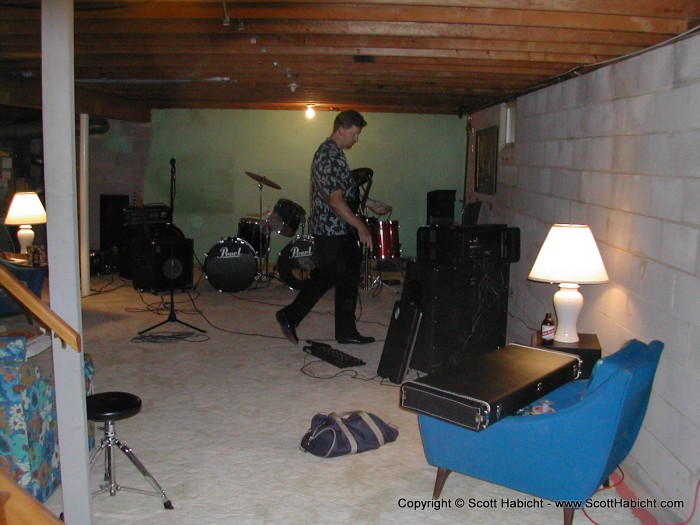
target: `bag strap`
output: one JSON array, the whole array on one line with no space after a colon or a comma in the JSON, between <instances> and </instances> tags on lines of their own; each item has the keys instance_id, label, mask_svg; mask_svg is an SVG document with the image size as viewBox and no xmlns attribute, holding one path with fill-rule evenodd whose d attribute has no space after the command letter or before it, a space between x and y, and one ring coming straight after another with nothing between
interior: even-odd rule
<instances>
[{"instance_id":1,"label":"bag strap","mask_svg":"<svg viewBox=\"0 0 700 525\"><path fill-rule=\"evenodd\" d=\"M340 416L334 412L327 415L335 420L343 434L345 435L349 442L351 450L350 449L350 454L354 454L357 453L358 447L357 443L354 437L349 430L345 424L342 419L343 415Z\"/></svg>"},{"instance_id":2,"label":"bag strap","mask_svg":"<svg viewBox=\"0 0 700 525\"><path fill-rule=\"evenodd\" d=\"M343 421L343 419L353 414L359 415L372 431L374 434L380 446L385 444L385 440L383 434L372 418L364 411L358 409L357 411L345 412L338 414L334 412L329 414L329 417L333 418L338 424L341 430L347 437L351 447L351 453L356 453L357 449L357 442Z\"/></svg>"},{"instance_id":3,"label":"bag strap","mask_svg":"<svg viewBox=\"0 0 700 525\"><path fill-rule=\"evenodd\" d=\"M382 432L378 426L370 416L364 411L359 410L354 412L354 413L359 415L365 422L375 435L380 446L385 444L384 436Z\"/></svg>"},{"instance_id":4,"label":"bag strap","mask_svg":"<svg viewBox=\"0 0 700 525\"><path fill-rule=\"evenodd\" d=\"M322 457L326 458L330 455L336 445L337 437L336 431L331 427L319 427L318 429L314 430L313 435L309 438L309 442L315 439L322 434L329 431L333 433L333 440L329 447L327 453Z\"/></svg>"}]
</instances>

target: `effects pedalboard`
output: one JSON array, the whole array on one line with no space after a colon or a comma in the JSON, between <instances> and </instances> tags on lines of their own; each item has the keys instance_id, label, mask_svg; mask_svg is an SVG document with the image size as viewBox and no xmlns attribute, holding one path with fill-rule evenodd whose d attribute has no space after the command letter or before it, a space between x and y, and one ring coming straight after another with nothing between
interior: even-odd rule
<instances>
[{"instance_id":1,"label":"effects pedalboard","mask_svg":"<svg viewBox=\"0 0 700 525\"><path fill-rule=\"evenodd\" d=\"M325 343L311 340L307 340L308 345L303 347L304 352L323 360L339 368L345 368L365 365L366 363L362 360L333 347Z\"/></svg>"}]
</instances>

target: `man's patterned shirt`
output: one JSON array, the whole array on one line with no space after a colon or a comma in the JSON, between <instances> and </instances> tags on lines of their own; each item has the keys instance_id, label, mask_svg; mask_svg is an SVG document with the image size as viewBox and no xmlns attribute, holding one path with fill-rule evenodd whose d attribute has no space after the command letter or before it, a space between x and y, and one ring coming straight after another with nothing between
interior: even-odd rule
<instances>
[{"instance_id":1,"label":"man's patterned shirt","mask_svg":"<svg viewBox=\"0 0 700 525\"><path fill-rule=\"evenodd\" d=\"M328 138L319 146L312 163L311 200L312 211L310 222L310 230L312 235L336 236L348 233L351 228L346 222L337 216L328 203L330 195L337 190L341 190L345 200L355 212L359 199L359 190L356 182L351 173L344 151L332 139Z\"/></svg>"}]
</instances>

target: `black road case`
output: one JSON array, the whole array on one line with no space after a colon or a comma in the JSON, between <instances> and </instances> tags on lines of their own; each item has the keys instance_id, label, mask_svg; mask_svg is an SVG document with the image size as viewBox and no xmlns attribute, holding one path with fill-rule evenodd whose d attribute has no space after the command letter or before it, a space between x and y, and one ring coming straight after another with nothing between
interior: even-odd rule
<instances>
[{"instance_id":1,"label":"black road case","mask_svg":"<svg viewBox=\"0 0 700 525\"><path fill-rule=\"evenodd\" d=\"M564 384L578 378L582 361L576 355L514 344L509 345L474 358L459 368L448 367L418 379L404 383L401 388L401 406L478 432L507 416L511 415Z\"/></svg>"}]
</instances>

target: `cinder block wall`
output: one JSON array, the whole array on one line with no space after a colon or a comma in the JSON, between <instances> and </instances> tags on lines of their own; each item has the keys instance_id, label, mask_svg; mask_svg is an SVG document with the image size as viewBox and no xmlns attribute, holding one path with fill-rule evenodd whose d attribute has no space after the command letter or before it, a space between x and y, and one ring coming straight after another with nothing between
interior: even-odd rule
<instances>
[{"instance_id":1,"label":"cinder block wall","mask_svg":"<svg viewBox=\"0 0 700 525\"><path fill-rule=\"evenodd\" d=\"M580 331L598 333L606 353L614 351L629 338L660 339L666 343L644 428L624 469L659 500L683 498L685 509L676 511L680 518L689 516L700 469L700 338L700 265L698 261L700 225L700 36L696 36L519 98L516 102L516 141L500 150L497 195L486 199L491 220L522 228L522 259L511 267L509 341L525 341L551 306L556 286L527 281L527 275L552 222L588 223L594 232L611 279L608 284L582 286L585 303L579 322ZM497 122L498 113L492 109L472 117L472 126L477 130Z\"/></svg>"},{"instance_id":2,"label":"cinder block wall","mask_svg":"<svg viewBox=\"0 0 700 525\"><path fill-rule=\"evenodd\" d=\"M110 128L104 135L90 135L89 154L90 185L89 189L90 221L90 248L100 248L100 195L124 194L132 198L134 194L143 193L151 141L151 125L113 120L109 120Z\"/></svg>"}]
</instances>

